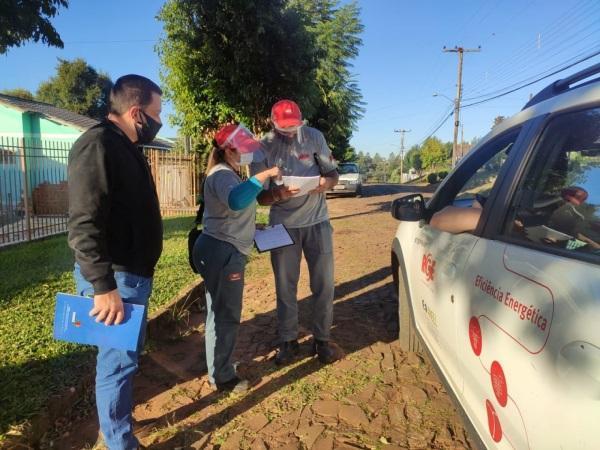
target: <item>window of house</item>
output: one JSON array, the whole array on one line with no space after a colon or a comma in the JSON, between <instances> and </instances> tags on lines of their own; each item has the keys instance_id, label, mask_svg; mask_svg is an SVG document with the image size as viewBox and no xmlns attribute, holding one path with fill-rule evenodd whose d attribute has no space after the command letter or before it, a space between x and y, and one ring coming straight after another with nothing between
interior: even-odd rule
<instances>
[{"instance_id":1,"label":"window of house","mask_svg":"<svg viewBox=\"0 0 600 450\"><path fill-rule=\"evenodd\" d=\"M513 201L505 228L505 234L514 239L521 240L533 245L568 253L584 253L594 255L600 258L600 107L588 110L565 114L554 119L547 126L534 153L534 158Z\"/></svg>"}]
</instances>

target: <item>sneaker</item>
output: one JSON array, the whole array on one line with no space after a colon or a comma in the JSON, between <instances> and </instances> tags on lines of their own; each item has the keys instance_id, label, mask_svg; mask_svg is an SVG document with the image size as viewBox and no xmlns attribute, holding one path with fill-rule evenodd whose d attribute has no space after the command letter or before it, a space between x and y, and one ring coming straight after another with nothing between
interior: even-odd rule
<instances>
[{"instance_id":1,"label":"sneaker","mask_svg":"<svg viewBox=\"0 0 600 450\"><path fill-rule=\"evenodd\" d=\"M299 343L295 340L290 341L286 341L280 344L278 351L275 357L275 363L279 366L289 364L299 353Z\"/></svg>"},{"instance_id":2,"label":"sneaker","mask_svg":"<svg viewBox=\"0 0 600 450\"><path fill-rule=\"evenodd\" d=\"M329 364L343 358L344 354L342 350L335 343L331 343L328 341L317 340L315 339L313 343L313 354L318 356L319 361L325 364Z\"/></svg>"},{"instance_id":3,"label":"sneaker","mask_svg":"<svg viewBox=\"0 0 600 450\"><path fill-rule=\"evenodd\" d=\"M225 392L240 393L248 391L249 387L249 381L245 379L241 379L236 376L234 378L226 382L222 383L216 383L217 390L220 392Z\"/></svg>"}]
</instances>

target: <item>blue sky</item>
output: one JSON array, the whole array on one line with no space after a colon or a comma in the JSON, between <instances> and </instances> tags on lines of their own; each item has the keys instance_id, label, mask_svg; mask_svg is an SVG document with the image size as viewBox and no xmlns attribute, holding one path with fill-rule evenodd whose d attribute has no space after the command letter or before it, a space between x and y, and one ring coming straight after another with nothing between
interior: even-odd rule
<instances>
[{"instance_id":1,"label":"blue sky","mask_svg":"<svg viewBox=\"0 0 600 450\"><path fill-rule=\"evenodd\" d=\"M399 150L399 136L393 129L404 128L413 130L405 137L405 147L421 142L439 123L452 105L445 97L432 97L435 92L454 99L457 73L457 54L442 52L442 47L460 45L470 49L481 45L481 53L466 53L463 71L464 99L483 96L524 80L534 79L567 62L600 49L600 3L596 0L477 0L438 1L364 0L359 2L364 26L363 45L353 67L367 110L351 141L357 150L385 155ZM155 18L163 0L106 1L100 2L71 0L71 6L52 21L66 44L62 50L31 43L9 50L8 54L0 57L0 89L22 87L35 91L40 82L54 74L57 58L71 59L81 57L94 67L107 73L114 79L125 73L140 73L157 80L160 62L153 48L163 28ZM485 135L497 115L510 116L518 111L530 96L553 80L600 61L598 56L569 70L502 98L464 109L461 119L466 140ZM443 140L452 141L452 118L435 133ZM166 124L160 135L173 136L177 131ZM170 105L165 106L165 113L172 112Z\"/></svg>"}]
</instances>

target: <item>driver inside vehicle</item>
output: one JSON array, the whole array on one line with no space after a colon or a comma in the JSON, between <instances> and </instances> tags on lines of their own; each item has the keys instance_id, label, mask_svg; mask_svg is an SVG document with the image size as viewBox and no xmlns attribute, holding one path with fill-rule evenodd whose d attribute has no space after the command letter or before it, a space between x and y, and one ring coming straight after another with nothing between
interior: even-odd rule
<instances>
[{"instance_id":1,"label":"driver inside vehicle","mask_svg":"<svg viewBox=\"0 0 600 450\"><path fill-rule=\"evenodd\" d=\"M581 247L588 245L594 249L600 249L600 244L591 237L597 235L598 231L593 229L595 224L593 220L595 209L593 205L585 203L588 197L588 192L583 188L576 186L571 186L561 190L561 196L564 203L554 211L548 221L548 226L551 228L567 234L573 237L566 245Z\"/></svg>"}]
</instances>

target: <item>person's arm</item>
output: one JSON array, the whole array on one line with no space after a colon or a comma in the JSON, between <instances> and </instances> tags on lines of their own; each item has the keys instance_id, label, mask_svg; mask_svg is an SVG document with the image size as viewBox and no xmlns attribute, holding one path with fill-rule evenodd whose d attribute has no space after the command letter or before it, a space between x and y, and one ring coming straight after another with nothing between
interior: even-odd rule
<instances>
[{"instance_id":1,"label":"person's arm","mask_svg":"<svg viewBox=\"0 0 600 450\"><path fill-rule=\"evenodd\" d=\"M452 206L447 206L434 214L431 219L429 225L439 230L455 234L466 232L473 232L476 228L483 209L474 207L470 208L464 208Z\"/></svg>"},{"instance_id":2,"label":"person's arm","mask_svg":"<svg viewBox=\"0 0 600 450\"><path fill-rule=\"evenodd\" d=\"M321 176L318 187L311 191L311 194L316 194L325 192L333 188L338 183L339 177L337 170L337 166L335 162L331 151L327 144L323 135L319 133L317 150L314 156L318 165Z\"/></svg>"},{"instance_id":3,"label":"person's arm","mask_svg":"<svg viewBox=\"0 0 600 450\"><path fill-rule=\"evenodd\" d=\"M109 217L110 188L105 148L99 143L95 142L75 147L71 153L68 166L69 201L68 244L73 249L76 261L79 265L84 278L91 283L94 289L94 307L89 315L97 316L96 322L104 321L106 325L117 324L123 320L123 304L117 289L108 248L107 226Z\"/></svg>"},{"instance_id":4,"label":"person's arm","mask_svg":"<svg viewBox=\"0 0 600 450\"><path fill-rule=\"evenodd\" d=\"M228 198L228 202L229 208L235 211L244 209L256 200L258 194L263 191L263 186L270 178L279 176L280 172L279 167L275 167L258 173L246 181L239 184L230 191Z\"/></svg>"},{"instance_id":5,"label":"person's arm","mask_svg":"<svg viewBox=\"0 0 600 450\"><path fill-rule=\"evenodd\" d=\"M325 192L330 189L337 185L339 179L339 175L337 171L338 170L334 170L322 176L321 176L318 187L311 191L311 193L320 193Z\"/></svg>"},{"instance_id":6,"label":"person's arm","mask_svg":"<svg viewBox=\"0 0 600 450\"><path fill-rule=\"evenodd\" d=\"M295 188L288 187L284 185L272 185L268 190L264 190L259 194L257 198L258 202L261 206L269 206L281 201L287 200L299 192L299 189Z\"/></svg>"},{"instance_id":7,"label":"person's arm","mask_svg":"<svg viewBox=\"0 0 600 450\"><path fill-rule=\"evenodd\" d=\"M69 217L68 222L68 244L74 251L76 261L80 266L83 277L93 285L95 293L100 294L108 292L116 288L116 284L108 249L107 225L109 220L109 213L110 189L105 149L98 143L90 143L81 147L75 147L71 153L68 168Z\"/></svg>"}]
</instances>

